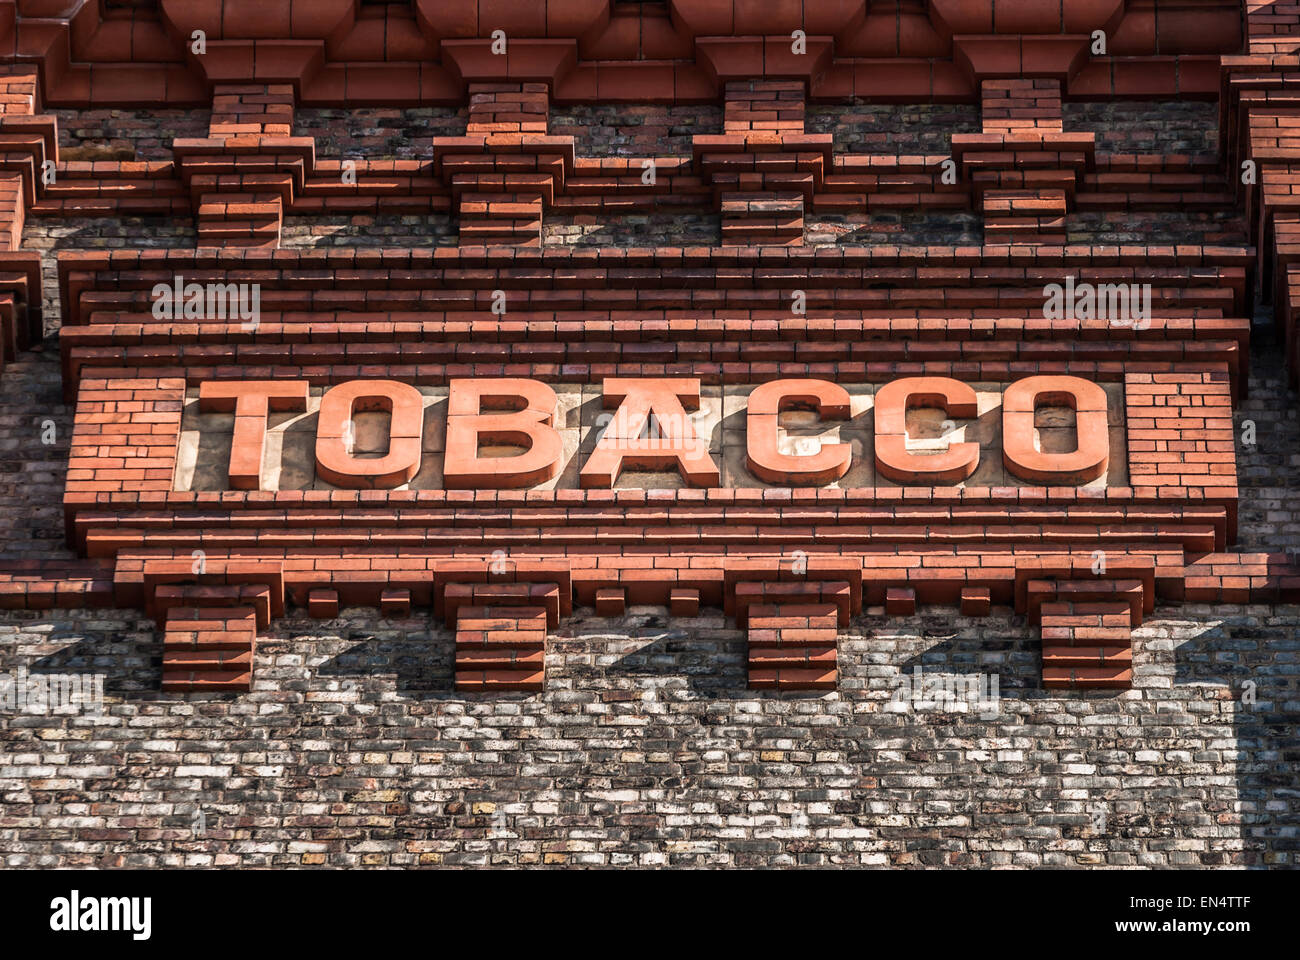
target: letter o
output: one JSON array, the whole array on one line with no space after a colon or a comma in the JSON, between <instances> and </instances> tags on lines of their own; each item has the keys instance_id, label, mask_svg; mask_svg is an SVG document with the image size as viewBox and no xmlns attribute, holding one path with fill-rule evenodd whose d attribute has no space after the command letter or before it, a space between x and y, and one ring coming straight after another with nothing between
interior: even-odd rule
<instances>
[{"instance_id":1,"label":"letter o","mask_svg":"<svg viewBox=\"0 0 1300 960\"><path fill-rule=\"evenodd\" d=\"M1008 386L1003 394L1003 461L1008 471L1020 478L1046 485L1080 485L1100 477L1108 469L1109 433L1107 418L1107 398L1104 390L1096 383L1073 376L1035 376L1022 379ZM1035 410L1040 403L1070 406L1076 413L1077 447L1071 453L1046 453L1035 449L1033 441Z\"/></svg>"},{"instance_id":2,"label":"letter o","mask_svg":"<svg viewBox=\"0 0 1300 960\"><path fill-rule=\"evenodd\" d=\"M394 380L357 380L334 386L323 395L319 413L315 456L317 475L328 482L346 488L392 488L408 481L419 471L424 412L422 394L412 386ZM386 410L390 415L389 452L381 458L358 458L347 451L345 439L355 412Z\"/></svg>"}]
</instances>

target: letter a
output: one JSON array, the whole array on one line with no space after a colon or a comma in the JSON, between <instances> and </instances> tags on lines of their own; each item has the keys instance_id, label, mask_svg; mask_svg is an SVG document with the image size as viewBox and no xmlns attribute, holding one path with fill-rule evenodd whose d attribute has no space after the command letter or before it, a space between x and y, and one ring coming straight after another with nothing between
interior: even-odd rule
<instances>
[{"instance_id":1,"label":"letter a","mask_svg":"<svg viewBox=\"0 0 1300 960\"><path fill-rule=\"evenodd\" d=\"M707 444L697 436L685 408L699 409L700 380L687 378L606 378L603 385L605 409L617 406L616 414L579 475L582 488L612 488L624 468L659 469L677 468L686 484L697 487L717 487L720 482L719 469L707 452ZM657 436L647 438L652 419L658 428Z\"/></svg>"}]
</instances>

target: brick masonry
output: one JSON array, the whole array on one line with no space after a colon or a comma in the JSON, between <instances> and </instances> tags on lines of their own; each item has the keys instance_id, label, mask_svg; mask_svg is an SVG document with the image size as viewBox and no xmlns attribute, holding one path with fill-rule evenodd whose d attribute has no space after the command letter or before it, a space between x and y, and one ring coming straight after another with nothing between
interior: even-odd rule
<instances>
[{"instance_id":1,"label":"brick masonry","mask_svg":"<svg viewBox=\"0 0 1300 960\"><path fill-rule=\"evenodd\" d=\"M607 619L586 608L552 634L547 655L548 687L541 695L482 700L454 693L454 632L425 613L388 621L374 608L351 608L316 620L297 608L262 633L252 694L195 701L159 692L164 640L141 609L0 612L0 672L106 673L107 717L5 716L0 724L0 830L6 866L604 864L1132 865L1295 865L1294 717L1299 705L1300 607L1182 605L1161 608L1133 633L1135 690L1063 696L1040 688L1037 629L1005 608L971 619L946 606L899 619L872 607L838 634L840 692L788 698L747 690L746 635L717 609L678 619L657 607ZM0 524L7 530L2 556L30 563L66 557L59 515L72 410L62 402L57 354L46 347L9 368L0 384ZM1300 423L1277 354L1259 353L1238 419L1257 422L1259 443L1240 450L1242 548L1275 549L1297 542ZM917 668L939 678L997 674L1002 706L991 721L940 710L906 710L889 702ZM47 415L57 423L56 444L40 445L38 421ZM1247 678L1259 686L1252 710L1239 701ZM194 837L195 807L202 807L209 837Z\"/></svg>"},{"instance_id":2,"label":"brick masonry","mask_svg":"<svg viewBox=\"0 0 1300 960\"><path fill-rule=\"evenodd\" d=\"M490 23L449 22L440 4L363 6L354 24L324 4L292 27L299 46L252 78L252 38L233 4L219 23L185 10L173 26L224 31L216 54L188 59L146 3L100 35L30 18L20 2L0 30L14 54L5 74L7 273L0 273L0 418L6 427L0 476L0 672L105 674L106 716L0 716L0 833L7 865L557 865L1294 866L1297 606L1295 342L1289 283L1288 69L1295 57L1276 16L1217 0L1152 20L1136 7L1113 23L1109 57L1078 46L1094 25L1083 7L984 21L980 4L872 7L856 26L829 12L755 14L740 37L730 3L618 5L598 24L573 4L515 11L509 59L490 52ZM1111 419L1022 409L1022 432L1077 430L1080 448L1109 433L1110 465L1070 478L982 471L953 488L852 478L823 490L687 490L692 477L655 476L656 493L593 490L560 476L557 492L442 491L426 472L361 493L262 484L248 464L239 490L178 484L186 396L211 380L281 379L321 389L357 379L391 378L436 394L453 378L503 375L544 380L595 410L608 378L700 377L706 396L783 378L825 378L866 398L902 376L951 377L996 400L1018 378L1078 376L1104 387ZM1040 289L1064 278L1154 284L1150 328L1120 331L1070 315L1046 327ZM260 324L156 322L148 290L177 276L261 284ZM808 27L808 60L788 60L790 24ZM1237 159L1259 160L1261 189L1238 188ZM971 423L991 459L1004 436ZM55 182L36 176L58 147ZM500 287L510 312L488 309Z\"/></svg>"},{"instance_id":3,"label":"brick masonry","mask_svg":"<svg viewBox=\"0 0 1300 960\"><path fill-rule=\"evenodd\" d=\"M452 690L455 637L424 617L388 621L360 608L323 623L300 614L274 622L258 644L255 690L244 698L194 702L156 693L160 647L151 622L129 612L7 616L0 628L0 668L107 671L108 709L102 722L70 717L9 717L3 727L3 835L6 866L578 864L980 866L1295 866L1294 735L1298 608L1188 607L1161 611L1134 632L1136 690L1063 697L1038 688L1038 643L1034 629L1000 611L991 619L962 618L953 607L901 619L870 612L841 630L838 645L839 694L758 695L747 688L745 635L716 611L670 621L662 609L612 619L583 614L551 634L544 694L467 697ZM1000 707L995 719L910 709L890 700L919 667L924 677L999 676ZM1247 677L1259 685L1252 709L1240 704L1240 685ZM196 805L203 808L208 837L193 837Z\"/></svg>"}]
</instances>

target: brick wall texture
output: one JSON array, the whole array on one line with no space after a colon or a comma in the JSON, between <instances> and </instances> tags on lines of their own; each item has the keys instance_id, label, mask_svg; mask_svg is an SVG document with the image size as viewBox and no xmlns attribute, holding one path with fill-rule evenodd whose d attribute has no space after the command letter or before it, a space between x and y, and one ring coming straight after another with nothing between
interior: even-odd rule
<instances>
[{"instance_id":1,"label":"brick wall texture","mask_svg":"<svg viewBox=\"0 0 1300 960\"><path fill-rule=\"evenodd\" d=\"M1288 3L1143 4L579 2L264 3L53 5L0 0L0 863L8 867L693 866L1293 868L1300 864L1300 434L1295 113L1300 17ZM68 676L102 677L102 709L15 707L5 691ZM1077 296L1111 288L1117 316Z\"/></svg>"}]
</instances>

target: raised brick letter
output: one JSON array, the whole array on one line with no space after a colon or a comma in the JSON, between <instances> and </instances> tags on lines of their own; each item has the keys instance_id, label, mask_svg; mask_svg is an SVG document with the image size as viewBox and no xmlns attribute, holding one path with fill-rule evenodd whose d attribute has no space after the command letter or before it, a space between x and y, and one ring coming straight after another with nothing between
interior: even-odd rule
<instances>
[{"instance_id":1,"label":"raised brick letter","mask_svg":"<svg viewBox=\"0 0 1300 960\"><path fill-rule=\"evenodd\" d=\"M1109 444L1106 394L1099 385L1081 378L1069 376L1034 376L1017 381L1006 388L1003 397L1003 458L1006 469L1022 479L1053 485L1080 485L1103 475L1108 466ZM1034 421L1036 407L1041 404L1073 407L1076 414L1077 446L1072 453L1044 453L1034 448Z\"/></svg>"},{"instance_id":2,"label":"raised brick letter","mask_svg":"<svg viewBox=\"0 0 1300 960\"><path fill-rule=\"evenodd\" d=\"M207 381L200 384L199 407L201 412L234 412L235 419L228 473L231 490L259 490L268 415L270 411L306 410L308 383L300 381Z\"/></svg>"},{"instance_id":3,"label":"raised brick letter","mask_svg":"<svg viewBox=\"0 0 1300 960\"><path fill-rule=\"evenodd\" d=\"M625 467L649 469L677 467L685 483L699 487L720 486L719 470L707 451L707 442L698 437L685 409L699 409L699 379L683 378L648 379L608 378L602 383L605 409L618 408L580 474L582 488L611 488ZM658 427L658 436L643 437L653 415Z\"/></svg>"},{"instance_id":4,"label":"raised brick letter","mask_svg":"<svg viewBox=\"0 0 1300 960\"><path fill-rule=\"evenodd\" d=\"M875 401L875 459L877 470L884 476L899 483L925 483L945 485L961 482L973 474L978 466L980 452L978 444L971 442L951 443L945 452L928 455L911 452L906 449L906 412L908 408L925 407L939 408L953 418L974 418L978 414L976 394L971 387L954 379L942 377L911 377L894 381L877 390Z\"/></svg>"},{"instance_id":5,"label":"raised brick letter","mask_svg":"<svg viewBox=\"0 0 1300 960\"><path fill-rule=\"evenodd\" d=\"M555 392L544 383L529 379L459 379L450 381L444 474L444 486L449 489L496 489L529 487L553 478L558 472L563 452L562 438L554 426L557 403ZM479 445L486 442L528 446L527 452L507 457L480 457ZM487 413L483 410L509 412Z\"/></svg>"},{"instance_id":6,"label":"raised brick letter","mask_svg":"<svg viewBox=\"0 0 1300 960\"><path fill-rule=\"evenodd\" d=\"M766 383L751 392L747 406L747 462L749 470L763 482L781 484L825 484L843 477L851 465L852 447L844 443L823 444L816 453L789 455L778 451L778 415L784 409L815 409L823 420L844 420L850 417L850 396L842 387L824 380L785 379Z\"/></svg>"},{"instance_id":7,"label":"raised brick letter","mask_svg":"<svg viewBox=\"0 0 1300 960\"><path fill-rule=\"evenodd\" d=\"M423 398L419 391L407 384L389 380L359 380L333 386L323 395L319 412L316 447L316 465L318 476L335 485L352 488L392 488L408 481L418 472L421 458L421 443L423 423ZM349 424L356 412L384 410L390 413L389 448L387 454L379 458L357 458L348 449Z\"/></svg>"}]
</instances>

